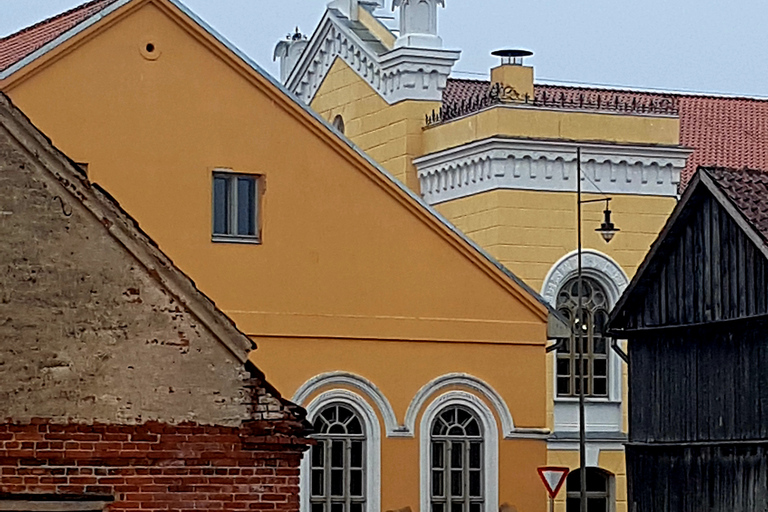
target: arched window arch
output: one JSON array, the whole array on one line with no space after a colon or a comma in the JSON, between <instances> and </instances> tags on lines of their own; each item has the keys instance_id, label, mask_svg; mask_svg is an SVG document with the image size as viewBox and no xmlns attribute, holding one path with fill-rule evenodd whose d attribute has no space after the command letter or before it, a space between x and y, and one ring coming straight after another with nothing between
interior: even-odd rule
<instances>
[{"instance_id":1,"label":"arched window arch","mask_svg":"<svg viewBox=\"0 0 768 512\"><path fill-rule=\"evenodd\" d=\"M557 350L556 377L557 395L561 397L578 396L583 384L585 396L596 397L609 397L609 359L610 341L605 332L610 306L607 291L594 279L583 275L580 294L578 278L572 278L565 283L557 294L555 306L562 315L570 320L573 332L581 332L583 359L583 372L579 372L579 354L578 339L563 339ZM582 315L577 315L579 295L581 295Z\"/></svg>"},{"instance_id":2,"label":"arched window arch","mask_svg":"<svg viewBox=\"0 0 768 512\"><path fill-rule=\"evenodd\" d=\"M430 467L431 478L430 503L432 512L482 512L484 508L484 493L483 434L479 420L472 411L459 405L444 408L433 421L430 436L430 452L431 456Z\"/></svg>"},{"instance_id":3,"label":"arched window arch","mask_svg":"<svg viewBox=\"0 0 768 512\"><path fill-rule=\"evenodd\" d=\"M313 448L304 454L301 465L301 512L380 512L380 459L381 429L378 417L366 399L354 392L344 389L331 389L319 394L306 406L308 419L313 425L320 448Z\"/></svg>"},{"instance_id":4,"label":"arched window arch","mask_svg":"<svg viewBox=\"0 0 768 512\"><path fill-rule=\"evenodd\" d=\"M345 125L343 117L341 115L337 115L334 119L332 124L334 128L342 134L345 134Z\"/></svg>"},{"instance_id":5,"label":"arched window arch","mask_svg":"<svg viewBox=\"0 0 768 512\"><path fill-rule=\"evenodd\" d=\"M613 482L611 474L601 469L592 467L585 468L586 477L588 512L611 512L613 509ZM580 470L574 470L568 476L566 482L566 512L580 512L580 487L581 483L580 474Z\"/></svg>"},{"instance_id":6,"label":"arched window arch","mask_svg":"<svg viewBox=\"0 0 768 512\"><path fill-rule=\"evenodd\" d=\"M366 504L365 478L366 464L366 434L363 421L353 408L343 403L332 403L322 408L316 416L313 423L314 431L313 437L317 442L311 449L310 503L312 512L363 512Z\"/></svg>"},{"instance_id":7,"label":"arched window arch","mask_svg":"<svg viewBox=\"0 0 768 512\"><path fill-rule=\"evenodd\" d=\"M439 396L426 407L420 422L421 468L421 496L420 509L429 512L493 512L498 506L498 429L496 419L488 406L480 398L466 391L452 390Z\"/></svg>"}]
</instances>

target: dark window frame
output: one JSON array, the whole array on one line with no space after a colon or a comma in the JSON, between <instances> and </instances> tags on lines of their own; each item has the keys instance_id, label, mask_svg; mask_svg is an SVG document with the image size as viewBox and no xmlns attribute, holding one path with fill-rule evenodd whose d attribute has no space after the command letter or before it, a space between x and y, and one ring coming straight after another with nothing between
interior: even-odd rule
<instances>
[{"instance_id":1,"label":"dark window frame","mask_svg":"<svg viewBox=\"0 0 768 512\"><path fill-rule=\"evenodd\" d=\"M262 175L239 173L226 169L217 169L212 172L211 187L212 208L211 218L212 242L261 244L262 240L261 219L261 196L264 190L264 180ZM246 186L245 192L247 196L246 200L253 203L246 207L249 217L243 217L239 202L242 202L242 183ZM219 197L219 184L224 184L223 197Z\"/></svg>"},{"instance_id":2,"label":"dark window frame","mask_svg":"<svg viewBox=\"0 0 768 512\"><path fill-rule=\"evenodd\" d=\"M569 279L557 294L556 304L558 311L570 321L572 335L570 339L560 340L560 345L556 352L555 381L555 390L556 398L578 398L580 380L585 383L585 396L591 399L609 399L611 382L610 346L611 340L603 332L610 307L608 294L603 286L595 279L583 275L584 296L582 306L584 320L582 324L583 362L583 376L579 371L579 356L576 333L578 320L577 309L578 293L574 293L579 283L576 278Z\"/></svg>"}]
</instances>

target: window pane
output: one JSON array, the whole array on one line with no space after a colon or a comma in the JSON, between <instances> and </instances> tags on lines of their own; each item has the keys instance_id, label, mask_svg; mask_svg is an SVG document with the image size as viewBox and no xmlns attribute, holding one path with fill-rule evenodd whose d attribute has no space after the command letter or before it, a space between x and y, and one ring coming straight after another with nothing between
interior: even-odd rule
<instances>
[{"instance_id":1,"label":"window pane","mask_svg":"<svg viewBox=\"0 0 768 512\"><path fill-rule=\"evenodd\" d=\"M229 180L223 177L218 176L214 178L214 209L213 214L214 234L229 234L229 221L228 214L230 205L229 196Z\"/></svg>"},{"instance_id":2,"label":"window pane","mask_svg":"<svg viewBox=\"0 0 768 512\"><path fill-rule=\"evenodd\" d=\"M471 443L470 447L469 466L472 469L481 469L481 443Z\"/></svg>"},{"instance_id":3,"label":"window pane","mask_svg":"<svg viewBox=\"0 0 768 512\"><path fill-rule=\"evenodd\" d=\"M481 488L481 475L479 471L471 471L469 477L470 483L470 487L469 491L470 493L470 497L482 497Z\"/></svg>"},{"instance_id":4,"label":"window pane","mask_svg":"<svg viewBox=\"0 0 768 512\"><path fill-rule=\"evenodd\" d=\"M321 441L316 445L312 447L311 451L312 457L312 468L322 468L324 465L324 450L325 446L323 442Z\"/></svg>"},{"instance_id":5,"label":"window pane","mask_svg":"<svg viewBox=\"0 0 768 512\"><path fill-rule=\"evenodd\" d=\"M607 359L594 359L594 376L607 376Z\"/></svg>"},{"instance_id":6,"label":"window pane","mask_svg":"<svg viewBox=\"0 0 768 512\"><path fill-rule=\"evenodd\" d=\"M362 470L350 470L350 492L351 496L359 497L363 497L363 474Z\"/></svg>"},{"instance_id":7,"label":"window pane","mask_svg":"<svg viewBox=\"0 0 768 512\"><path fill-rule=\"evenodd\" d=\"M463 512L463 503L459 502L455 502L451 503L451 512Z\"/></svg>"},{"instance_id":8,"label":"window pane","mask_svg":"<svg viewBox=\"0 0 768 512\"><path fill-rule=\"evenodd\" d=\"M354 417L347 425L347 431L352 434L362 434L363 432L361 423L358 417Z\"/></svg>"},{"instance_id":9,"label":"window pane","mask_svg":"<svg viewBox=\"0 0 768 512\"><path fill-rule=\"evenodd\" d=\"M599 471L592 468L587 468L587 490L590 492L607 492L607 480L606 476Z\"/></svg>"},{"instance_id":10,"label":"window pane","mask_svg":"<svg viewBox=\"0 0 768 512\"><path fill-rule=\"evenodd\" d=\"M350 512L363 512L363 503L352 503L350 507Z\"/></svg>"},{"instance_id":11,"label":"window pane","mask_svg":"<svg viewBox=\"0 0 768 512\"><path fill-rule=\"evenodd\" d=\"M324 512L324 504L322 503L313 503L311 508L312 512Z\"/></svg>"},{"instance_id":12,"label":"window pane","mask_svg":"<svg viewBox=\"0 0 768 512\"><path fill-rule=\"evenodd\" d=\"M344 470L331 470L331 495L339 497L344 496Z\"/></svg>"},{"instance_id":13,"label":"window pane","mask_svg":"<svg viewBox=\"0 0 768 512\"><path fill-rule=\"evenodd\" d=\"M463 474L460 470L458 471L451 471L451 495L455 497L459 497L463 496Z\"/></svg>"},{"instance_id":14,"label":"window pane","mask_svg":"<svg viewBox=\"0 0 768 512\"><path fill-rule=\"evenodd\" d=\"M607 396L607 378L595 378L593 383L594 389L594 394L600 396Z\"/></svg>"},{"instance_id":15,"label":"window pane","mask_svg":"<svg viewBox=\"0 0 768 512\"><path fill-rule=\"evenodd\" d=\"M570 376L570 360L565 358L557 359L557 376Z\"/></svg>"},{"instance_id":16,"label":"window pane","mask_svg":"<svg viewBox=\"0 0 768 512\"><path fill-rule=\"evenodd\" d=\"M432 468L444 468L444 443L440 442L432 442Z\"/></svg>"},{"instance_id":17,"label":"window pane","mask_svg":"<svg viewBox=\"0 0 768 512\"><path fill-rule=\"evenodd\" d=\"M444 471L432 471L432 497L444 497Z\"/></svg>"},{"instance_id":18,"label":"window pane","mask_svg":"<svg viewBox=\"0 0 768 512\"><path fill-rule=\"evenodd\" d=\"M350 459L352 468L363 468L363 441L351 441L351 455Z\"/></svg>"},{"instance_id":19,"label":"window pane","mask_svg":"<svg viewBox=\"0 0 768 512\"><path fill-rule=\"evenodd\" d=\"M238 209L237 216L238 235L255 235L255 182L255 178L249 177L241 177L237 179L238 191L237 205Z\"/></svg>"},{"instance_id":20,"label":"window pane","mask_svg":"<svg viewBox=\"0 0 768 512\"><path fill-rule=\"evenodd\" d=\"M432 512L443 512L444 510L444 505L440 503L433 503L432 506Z\"/></svg>"},{"instance_id":21,"label":"window pane","mask_svg":"<svg viewBox=\"0 0 768 512\"><path fill-rule=\"evenodd\" d=\"M344 512L344 503L332 503L331 506L331 512Z\"/></svg>"},{"instance_id":22,"label":"window pane","mask_svg":"<svg viewBox=\"0 0 768 512\"><path fill-rule=\"evenodd\" d=\"M557 379L557 388L558 394L565 395L570 394L570 377L563 377Z\"/></svg>"},{"instance_id":23,"label":"window pane","mask_svg":"<svg viewBox=\"0 0 768 512\"><path fill-rule=\"evenodd\" d=\"M588 512L608 512L607 505L607 498L588 498L587 502L588 506Z\"/></svg>"},{"instance_id":24,"label":"window pane","mask_svg":"<svg viewBox=\"0 0 768 512\"><path fill-rule=\"evenodd\" d=\"M312 496L320 497L324 496L324 478L323 469L317 470L312 470Z\"/></svg>"},{"instance_id":25,"label":"window pane","mask_svg":"<svg viewBox=\"0 0 768 512\"><path fill-rule=\"evenodd\" d=\"M469 436L480 436L480 430L479 425L476 419L472 418L466 427L465 433Z\"/></svg>"},{"instance_id":26,"label":"window pane","mask_svg":"<svg viewBox=\"0 0 768 512\"><path fill-rule=\"evenodd\" d=\"M580 512L580 502L579 498L567 498L566 512Z\"/></svg>"},{"instance_id":27,"label":"window pane","mask_svg":"<svg viewBox=\"0 0 768 512\"><path fill-rule=\"evenodd\" d=\"M451 442L451 468L463 468L463 442Z\"/></svg>"},{"instance_id":28,"label":"window pane","mask_svg":"<svg viewBox=\"0 0 768 512\"><path fill-rule=\"evenodd\" d=\"M470 512L482 512L482 503L471 503L470 506Z\"/></svg>"},{"instance_id":29,"label":"window pane","mask_svg":"<svg viewBox=\"0 0 768 512\"><path fill-rule=\"evenodd\" d=\"M331 468L344 468L344 441L332 441L331 458Z\"/></svg>"},{"instance_id":30,"label":"window pane","mask_svg":"<svg viewBox=\"0 0 768 512\"><path fill-rule=\"evenodd\" d=\"M600 337L599 338L595 338L594 343L594 353L599 354L606 354L607 350L607 339Z\"/></svg>"}]
</instances>

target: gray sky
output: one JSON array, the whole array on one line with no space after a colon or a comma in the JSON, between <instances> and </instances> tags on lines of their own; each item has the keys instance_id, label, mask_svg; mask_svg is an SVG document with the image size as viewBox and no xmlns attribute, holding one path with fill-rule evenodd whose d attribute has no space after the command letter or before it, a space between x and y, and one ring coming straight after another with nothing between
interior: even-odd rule
<instances>
[{"instance_id":1,"label":"gray sky","mask_svg":"<svg viewBox=\"0 0 768 512\"><path fill-rule=\"evenodd\" d=\"M463 50L462 58L455 68L457 76L481 78L496 61L489 54L491 50L510 47L531 49L537 54L527 62L535 66L537 79L580 83L763 96L768 96L768 31L764 28L768 15L768 2L760 0L537 0L526 2L511 0L446 0L447 8L440 11L440 32L447 48ZM271 61L273 45L297 25L305 32L314 30L328 0L182 0L191 9L271 73L277 74L277 65ZM0 0L0 35L6 35L35 22L79 4L85 0Z\"/></svg>"}]
</instances>

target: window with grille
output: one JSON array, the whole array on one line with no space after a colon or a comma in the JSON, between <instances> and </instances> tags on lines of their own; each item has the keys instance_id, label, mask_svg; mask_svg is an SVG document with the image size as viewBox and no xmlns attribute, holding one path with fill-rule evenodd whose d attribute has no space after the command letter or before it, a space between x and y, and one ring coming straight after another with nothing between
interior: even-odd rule
<instances>
[{"instance_id":1,"label":"window with grille","mask_svg":"<svg viewBox=\"0 0 768 512\"><path fill-rule=\"evenodd\" d=\"M430 447L431 457L431 512L484 512L484 484L483 435L478 418L467 409L459 406L452 406L443 411L436 417L432 426Z\"/></svg>"},{"instance_id":2,"label":"window with grille","mask_svg":"<svg viewBox=\"0 0 768 512\"><path fill-rule=\"evenodd\" d=\"M310 492L311 512L364 512L366 500L365 490L366 434L360 417L350 407L340 404L335 404L326 407L320 411L314 422L316 445L311 448L311 487Z\"/></svg>"},{"instance_id":3,"label":"window with grille","mask_svg":"<svg viewBox=\"0 0 768 512\"><path fill-rule=\"evenodd\" d=\"M608 397L609 346L611 341L604 333L608 318L607 311L609 307L606 291L593 279L582 277L582 318L577 314L579 295L578 279L569 280L561 289L557 298L557 310L570 321L574 336L570 339L561 340L557 353L556 371L557 395L561 397L577 397L580 392L580 387L583 383L585 396L594 397ZM579 355L577 334L580 330L583 353L583 372L579 372Z\"/></svg>"},{"instance_id":4,"label":"window with grille","mask_svg":"<svg viewBox=\"0 0 768 512\"><path fill-rule=\"evenodd\" d=\"M586 468L587 506L588 512L610 512L611 508L610 483L610 475L607 473L597 468ZM566 512L580 512L580 470L575 470L568 475L566 482Z\"/></svg>"}]
</instances>

